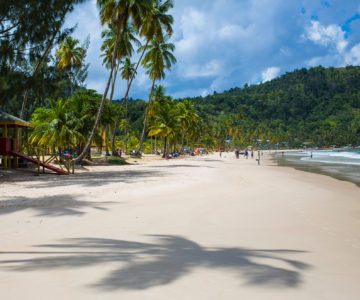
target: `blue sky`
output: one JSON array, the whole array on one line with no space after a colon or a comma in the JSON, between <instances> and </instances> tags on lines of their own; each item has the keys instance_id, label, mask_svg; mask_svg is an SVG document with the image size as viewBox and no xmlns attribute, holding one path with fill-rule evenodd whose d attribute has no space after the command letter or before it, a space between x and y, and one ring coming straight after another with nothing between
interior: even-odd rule
<instances>
[{"instance_id":1,"label":"blue sky","mask_svg":"<svg viewBox=\"0 0 360 300\"><path fill-rule=\"evenodd\" d=\"M181 97L203 96L235 87L242 87L245 83L256 84L270 80L284 73L304 67L308 68L317 65L337 67L360 64L360 2L353 0L201 0L175 0L175 7L171 12L175 19L172 41L176 46L175 54L177 63L167 75L166 79L160 83L167 88L167 93L176 98ZM67 18L65 26L78 25L73 35L82 41L90 34L90 45L86 61L90 64L87 88L103 92L109 73L103 66L100 57L101 35L101 27L95 0L89 0L85 3L77 6ZM130 97L135 98L147 99L151 83L144 70L140 69L130 92ZM118 80L114 99L124 97L125 82Z\"/></svg>"}]
</instances>

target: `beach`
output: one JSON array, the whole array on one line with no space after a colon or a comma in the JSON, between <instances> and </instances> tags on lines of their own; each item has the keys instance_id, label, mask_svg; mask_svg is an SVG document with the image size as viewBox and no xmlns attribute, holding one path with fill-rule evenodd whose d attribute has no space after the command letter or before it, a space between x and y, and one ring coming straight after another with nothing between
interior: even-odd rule
<instances>
[{"instance_id":1,"label":"beach","mask_svg":"<svg viewBox=\"0 0 360 300\"><path fill-rule=\"evenodd\" d=\"M0 290L2 299L248 299L360 299L360 293L360 188L352 183L321 175L275 165L269 153L265 153L259 166L254 159L235 159L234 153L214 154L206 156L164 160L158 158L134 161L132 165L118 166L98 165L85 166L69 177L50 174L35 176L30 170L15 178L14 171L1 174L0 179Z\"/></svg>"}]
</instances>

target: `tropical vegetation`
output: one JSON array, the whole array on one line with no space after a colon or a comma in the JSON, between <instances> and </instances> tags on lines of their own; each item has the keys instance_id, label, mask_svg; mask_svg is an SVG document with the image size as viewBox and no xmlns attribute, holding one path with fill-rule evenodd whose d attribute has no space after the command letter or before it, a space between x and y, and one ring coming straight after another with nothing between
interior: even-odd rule
<instances>
[{"instance_id":1,"label":"tropical vegetation","mask_svg":"<svg viewBox=\"0 0 360 300\"><path fill-rule=\"evenodd\" d=\"M203 97L174 99L166 94L166 90L161 83L176 62L174 54L175 46L171 41L174 19L169 12L174 5L173 0L98 0L99 16L103 26L102 37L103 41L101 58L109 73L104 94L86 88L85 83L89 64L85 61L90 38L80 41L71 36L76 28L63 28L66 16L81 0L51 0L45 5L43 1L21 0L4 2L0 10L0 109L35 123L35 129L27 136L23 134L23 139L30 143L44 147L51 151L67 149L77 155L76 162L90 156L92 146L97 145L100 152L105 149L105 154L115 156L120 149L127 153L131 150L138 154L161 151L164 157L171 151L183 152L185 148L203 147L211 149L253 146L265 148L356 145L360 144L360 67L328 68L319 67L294 71L268 82L235 88ZM149 80L149 95L147 101L130 98L132 84L140 68L144 68ZM114 99L115 91L120 88L126 92L121 99ZM138 60L133 59L137 51Z\"/></svg>"}]
</instances>

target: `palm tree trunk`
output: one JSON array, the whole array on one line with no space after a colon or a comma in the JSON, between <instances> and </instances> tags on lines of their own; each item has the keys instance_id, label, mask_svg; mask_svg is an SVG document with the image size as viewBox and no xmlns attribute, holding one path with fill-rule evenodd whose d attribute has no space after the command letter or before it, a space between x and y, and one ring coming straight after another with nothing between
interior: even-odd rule
<instances>
[{"instance_id":1,"label":"palm tree trunk","mask_svg":"<svg viewBox=\"0 0 360 300\"><path fill-rule=\"evenodd\" d=\"M105 131L105 156L110 156L108 144L108 138L109 126L106 126Z\"/></svg>"},{"instance_id":2,"label":"palm tree trunk","mask_svg":"<svg viewBox=\"0 0 360 300\"><path fill-rule=\"evenodd\" d=\"M119 125L119 119L117 119L115 125L113 129L112 140L111 146L112 150L112 154L113 156L117 156L117 153L115 147L116 131Z\"/></svg>"},{"instance_id":3,"label":"palm tree trunk","mask_svg":"<svg viewBox=\"0 0 360 300\"><path fill-rule=\"evenodd\" d=\"M112 83L111 92L109 100L109 104L111 104L113 99L115 85L118 72L120 64L120 60L119 60L115 67L115 71Z\"/></svg>"},{"instance_id":4,"label":"palm tree trunk","mask_svg":"<svg viewBox=\"0 0 360 300\"><path fill-rule=\"evenodd\" d=\"M139 143L139 147L137 151L137 155L138 154L140 153L145 136L147 123L149 110L150 109L151 101L153 95L155 84L155 79L153 79L153 82L149 99L145 114L143 128L141 137Z\"/></svg>"},{"instance_id":5,"label":"palm tree trunk","mask_svg":"<svg viewBox=\"0 0 360 300\"><path fill-rule=\"evenodd\" d=\"M167 138L165 135L164 140L164 151L162 157L165 158L166 157L167 143Z\"/></svg>"},{"instance_id":6,"label":"palm tree trunk","mask_svg":"<svg viewBox=\"0 0 360 300\"><path fill-rule=\"evenodd\" d=\"M116 80L117 74L119 69L120 61L120 59L116 66L114 77L112 83L111 92L109 102L110 105L112 102L114 91ZM110 156L108 144L108 133L109 127L107 126L105 130L105 156ZM114 153L114 147L112 147L112 155L116 155ZM115 125L115 133L116 131L117 125L116 127ZM113 139L112 141L112 146L113 144Z\"/></svg>"},{"instance_id":7,"label":"palm tree trunk","mask_svg":"<svg viewBox=\"0 0 360 300\"><path fill-rule=\"evenodd\" d=\"M106 98L111 82L115 65L116 56L118 47L118 43L120 34L120 27L118 24L117 28L117 32L114 51L113 54L111 71L108 80L103 96L98 112L95 123L92 130L89 140L84 149L82 153L75 159L75 163L79 163L84 157L89 150L96 133L97 127L99 125Z\"/></svg>"},{"instance_id":8,"label":"palm tree trunk","mask_svg":"<svg viewBox=\"0 0 360 300\"><path fill-rule=\"evenodd\" d=\"M180 152L181 154L184 150L184 146L185 134L185 129L183 129L182 138L181 144L181 148Z\"/></svg>"},{"instance_id":9,"label":"palm tree trunk","mask_svg":"<svg viewBox=\"0 0 360 300\"><path fill-rule=\"evenodd\" d=\"M60 30L66 15L69 10L71 6L72 1L69 1L60 20L58 28L57 28L47 46L43 54L37 63L34 71L31 77L34 77L40 68L44 60L52 46L55 39L59 31ZM22 103L22 107L20 115L20 119L23 119L29 93L29 88L27 88L24 94L23 102Z\"/></svg>"},{"instance_id":10,"label":"palm tree trunk","mask_svg":"<svg viewBox=\"0 0 360 300\"><path fill-rule=\"evenodd\" d=\"M127 88L127 90L124 97L122 104L123 107L125 100L127 100L128 94L133 80L135 76L140 63L147 48L150 41L147 41L146 46L145 46L143 51L137 63L134 73L133 73Z\"/></svg>"}]
</instances>

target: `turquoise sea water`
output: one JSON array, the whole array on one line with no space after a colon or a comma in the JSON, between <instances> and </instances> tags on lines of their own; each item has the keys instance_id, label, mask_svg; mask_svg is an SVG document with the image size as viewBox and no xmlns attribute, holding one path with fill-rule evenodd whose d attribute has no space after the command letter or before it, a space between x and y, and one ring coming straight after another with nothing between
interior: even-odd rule
<instances>
[{"instance_id":1,"label":"turquoise sea water","mask_svg":"<svg viewBox=\"0 0 360 300\"><path fill-rule=\"evenodd\" d=\"M274 156L279 165L287 166L291 166L304 171L319 173L331 176L339 179L353 182L360 186L360 148L355 150L320 150L312 151L290 152L285 152L283 157L280 151Z\"/></svg>"}]
</instances>

